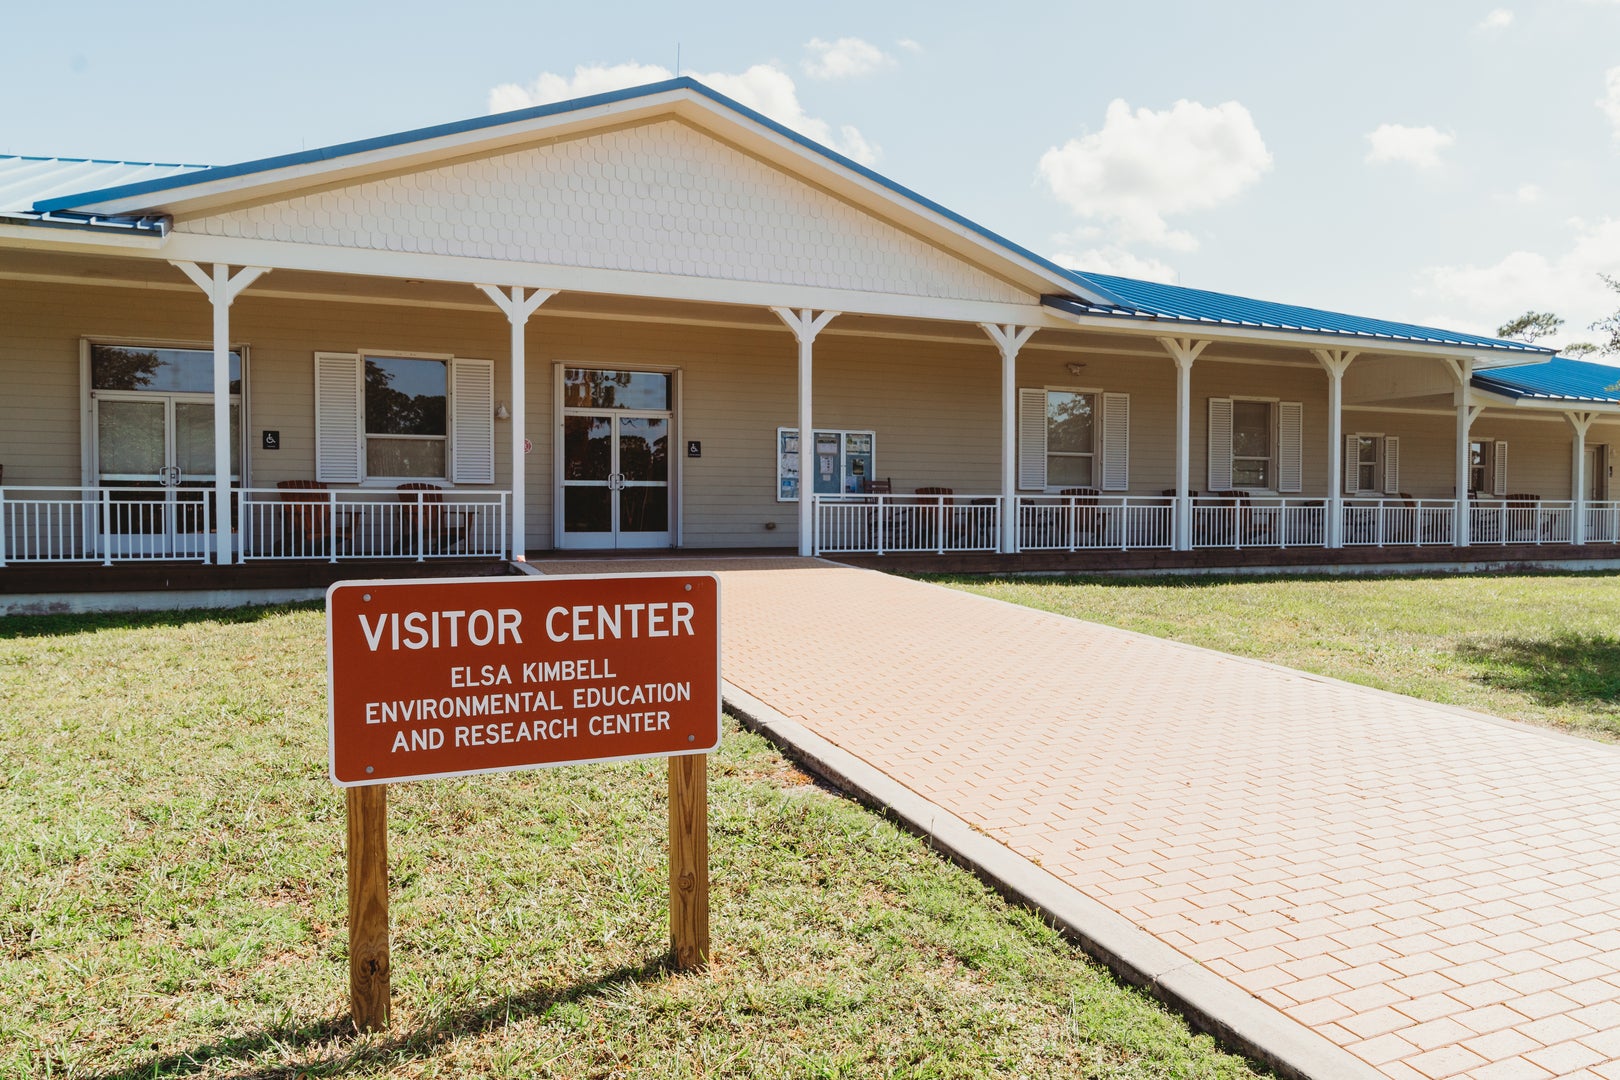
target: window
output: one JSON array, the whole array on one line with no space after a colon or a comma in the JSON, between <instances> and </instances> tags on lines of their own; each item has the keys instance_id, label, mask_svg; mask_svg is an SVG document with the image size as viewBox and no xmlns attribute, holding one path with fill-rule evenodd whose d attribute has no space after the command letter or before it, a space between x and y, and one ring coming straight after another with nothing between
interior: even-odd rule
<instances>
[{"instance_id":1,"label":"window","mask_svg":"<svg viewBox=\"0 0 1620 1080\"><path fill-rule=\"evenodd\" d=\"M198 393L210 394L214 391L212 350L93 344L90 348L92 388L107 390ZM229 394L241 394L241 351L233 350L228 355Z\"/></svg>"},{"instance_id":2,"label":"window","mask_svg":"<svg viewBox=\"0 0 1620 1080\"><path fill-rule=\"evenodd\" d=\"M1302 438L1303 408L1299 402L1210 398L1208 402L1208 485L1210 490L1247 489L1298 492L1302 490L1303 468Z\"/></svg>"},{"instance_id":3,"label":"window","mask_svg":"<svg viewBox=\"0 0 1620 1080\"><path fill-rule=\"evenodd\" d=\"M1356 439L1356 465L1357 491L1367 492L1377 490L1379 456L1377 437L1369 435L1358 435Z\"/></svg>"},{"instance_id":4,"label":"window","mask_svg":"<svg viewBox=\"0 0 1620 1080\"><path fill-rule=\"evenodd\" d=\"M364 356L365 475L378 478L446 478L448 433L447 416L449 365L446 360L374 356Z\"/></svg>"},{"instance_id":5,"label":"window","mask_svg":"<svg viewBox=\"0 0 1620 1080\"><path fill-rule=\"evenodd\" d=\"M1272 406L1270 402L1258 401L1233 401L1232 406L1232 486L1238 488L1271 488L1273 479L1272 446Z\"/></svg>"},{"instance_id":6,"label":"window","mask_svg":"<svg viewBox=\"0 0 1620 1080\"><path fill-rule=\"evenodd\" d=\"M1468 489L1470 493L1493 494L1499 496L1507 494L1508 443L1502 440L1470 439L1469 447Z\"/></svg>"},{"instance_id":7,"label":"window","mask_svg":"<svg viewBox=\"0 0 1620 1080\"><path fill-rule=\"evenodd\" d=\"M1122 492L1129 488L1129 395L1076 388L1027 388L1019 390L1019 418L1018 487L1023 490L1058 491L1081 486Z\"/></svg>"},{"instance_id":8,"label":"window","mask_svg":"<svg viewBox=\"0 0 1620 1080\"><path fill-rule=\"evenodd\" d=\"M1050 390L1046 392L1047 468L1047 487L1095 487L1095 394L1087 392Z\"/></svg>"},{"instance_id":9,"label":"window","mask_svg":"<svg viewBox=\"0 0 1620 1080\"><path fill-rule=\"evenodd\" d=\"M418 357L384 354L315 353L314 361L316 416L316 479L327 483L398 482L406 479L445 480L457 484L489 484L494 482L494 420L493 365L490 361L458 357Z\"/></svg>"}]
</instances>

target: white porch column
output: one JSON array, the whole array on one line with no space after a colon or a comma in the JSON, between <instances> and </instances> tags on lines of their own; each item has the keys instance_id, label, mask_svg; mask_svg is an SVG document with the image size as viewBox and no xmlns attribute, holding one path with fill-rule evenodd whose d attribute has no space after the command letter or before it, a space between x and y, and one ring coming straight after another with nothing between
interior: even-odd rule
<instances>
[{"instance_id":1,"label":"white porch column","mask_svg":"<svg viewBox=\"0 0 1620 1080\"><path fill-rule=\"evenodd\" d=\"M1190 498L1190 374L1193 363L1210 343L1206 340L1160 338L1158 343L1169 352L1177 367L1176 462L1176 479L1174 549L1184 551L1192 548L1192 516Z\"/></svg>"},{"instance_id":2,"label":"white porch column","mask_svg":"<svg viewBox=\"0 0 1620 1080\"><path fill-rule=\"evenodd\" d=\"M213 311L213 370L215 495L213 516L216 535L215 562L219 565L230 564L234 558L231 527L229 371L229 308L237 296L259 277L270 270L265 267L244 267L232 277L229 264L213 263L211 277L193 262L173 261L209 298ZM244 414L242 420L245 431L248 419Z\"/></svg>"},{"instance_id":3,"label":"white porch column","mask_svg":"<svg viewBox=\"0 0 1620 1080\"><path fill-rule=\"evenodd\" d=\"M1585 444L1588 431L1598 414L1592 412L1572 412L1565 412L1565 417L1574 430L1572 461L1572 503L1574 515L1571 532L1571 541L1576 544L1584 544L1586 540L1585 509L1586 505Z\"/></svg>"},{"instance_id":4,"label":"white porch column","mask_svg":"<svg viewBox=\"0 0 1620 1080\"><path fill-rule=\"evenodd\" d=\"M1001 357L1001 414L1002 438L1001 461L1001 532L998 551L1013 554L1018 548L1018 527L1016 501L1017 483L1017 385L1016 370L1018 353L1037 328L981 323L981 327L997 346Z\"/></svg>"},{"instance_id":5,"label":"white porch column","mask_svg":"<svg viewBox=\"0 0 1620 1080\"><path fill-rule=\"evenodd\" d=\"M1357 353L1345 350L1313 350L1315 357L1329 376L1329 437L1326 547L1339 548L1343 546L1343 538L1342 381L1345 372Z\"/></svg>"},{"instance_id":6,"label":"white porch column","mask_svg":"<svg viewBox=\"0 0 1620 1080\"><path fill-rule=\"evenodd\" d=\"M512 415L511 478L512 485L510 535L511 559L515 562L526 561L526 464L524 450L526 435L526 358L524 330L529 317L545 302L556 294L556 290L538 290L526 298L524 287L512 287L509 294L499 287L479 284L480 288L508 318L511 332L511 411ZM562 513L558 506L553 512Z\"/></svg>"},{"instance_id":7,"label":"white porch column","mask_svg":"<svg viewBox=\"0 0 1620 1080\"><path fill-rule=\"evenodd\" d=\"M779 307L772 309L794 334L798 342L799 510L799 533L798 552L802 557L814 554L814 514L813 499L814 435L812 411L812 345L819 332L839 313L834 311L816 312L809 308L796 311Z\"/></svg>"},{"instance_id":8,"label":"white porch column","mask_svg":"<svg viewBox=\"0 0 1620 1080\"><path fill-rule=\"evenodd\" d=\"M1470 504L1468 486L1470 463L1470 430L1472 424L1482 410L1482 406L1471 405L1470 392L1473 360L1469 356L1459 360L1447 359L1447 363L1458 385L1455 393L1457 406L1455 476L1456 510L1454 514L1453 544L1457 547L1470 546Z\"/></svg>"}]
</instances>

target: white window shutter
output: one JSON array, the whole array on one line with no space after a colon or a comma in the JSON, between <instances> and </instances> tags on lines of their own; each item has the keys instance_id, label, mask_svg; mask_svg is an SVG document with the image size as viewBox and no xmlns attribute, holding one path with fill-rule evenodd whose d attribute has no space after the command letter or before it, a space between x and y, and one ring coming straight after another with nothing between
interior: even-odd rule
<instances>
[{"instance_id":1,"label":"white window shutter","mask_svg":"<svg viewBox=\"0 0 1620 1080\"><path fill-rule=\"evenodd\" d=\"M1300 492L1302 488L1302 403L1285 401L1278 404L1278 492Z\"/></svg>"},{"instance_id":2,"label":"white window shutter","mask_svg":"<svg viewBox=\"0 0 1620 1080\"><path fill-rule=\"evenodd\" d=\"M452 362L451 481L457 484L492 484L494 480L494 408L493 363L488 360L457 358Z\"/></svg>"},{"instance_id":3,"label":"white window shutter","mask_svg":"<svg viewBox=\"0 0 1620 1080\"><path fill-rule=\"evenodd\" d=\"M1396 495L1400 491L1399 468L1399 437L1386 436L1383 441L1383 461L1384 471L1383 492L1388 495Z\"/></svg>"},{"instance_id":4,"label":"white window shutter","mask_svg":"<svg viewBox=\"0 0 1620 1080\"><path fill-rule=\"evenodd\" d=\"M315 353L316 480L330 483L358 483L363 479L364 401L363 366L360 357L354 354Z\"/></svg>"},{"instance_id":5,"label":"white window shutter","mask_svg":"<svg viewBox=\"0 0 1620 1080\"><path fill-rule=\"evenodd\" d=\"M1047 422L1045 389L1019 389L1019 424L1018 485L1020 490L1044 490L1047 483Z\"/></svg>"},{"instance_id":6,"label":"white window shutter","mask_svg":"<svg viewBox=\"0 0 1620 1080\"><path fill-rule=\"evenodd\" d=\"M1231 399L1210 398L1208 404L1208 486L1211 491L1228 490L1232 488L1232 436L1233 414Z\"/></svg>"},{"instance_id":7,"label":"white window shutter","mask_svg":"<svg viewBox=\"0 0 1620 1080\"><path fill-rule=\"evenodd\" d=\"M1129 395L1122 393L1104 393L1103 400L1102 490L1124 491L1129 489Z\"/></svg>"},{"instance_id":8,"label":"white window shutter","mask_svg":"<svg viewBox=\"0 0 1620 1080\"><path fill-rule=\"evenodd\" d=\"M1506 441L1496 441L1493 450L1493 494L1504 497L1508 492L1508 445Z\"/></svg>"},{"instance_id":9,"label":"white window shutter","mask_svg":"<svg viewBox=\"0 0 1620 1080\"><path fill-rule=\"evenodd\" d=\"M1344 436L1343 466L1344 482L1344 489L1346 493L1354 494L1359 492L1359 449L1360 437L1354 433Z\"/></svg>"}]
</instances>

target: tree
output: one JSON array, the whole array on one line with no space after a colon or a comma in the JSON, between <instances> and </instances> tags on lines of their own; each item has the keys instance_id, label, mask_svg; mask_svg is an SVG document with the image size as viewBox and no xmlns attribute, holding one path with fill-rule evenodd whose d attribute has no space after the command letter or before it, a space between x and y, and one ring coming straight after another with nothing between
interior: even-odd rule
<instances>
[{"instance_id":1,"label":"tree","mask_svg":"<svg viewBox=\"0 0 1620 1080\"><path fill-rule=\"evenodd\" d=\"M1525 313L1499 327L1497 331L1497 337L1532 343L1540 338L1556 332L1564 325L1565 319L1550 312L1525 311Z\"/></svg>"},{"instance_id":2,"label":"tree","mask_svg":"<svg viewBox=\"0 0 1620 1080\"><path fill-rule=\"evenodd\" d=\"M1604 355L1620 355L1620 308L1613 313L1591 324L1590 328L1605 336L1607 340L1601 341L1593 348ZM1599 275L1611 290L1620 293L1620 280L1607 274Z\"/></svg>"}]
</instances>

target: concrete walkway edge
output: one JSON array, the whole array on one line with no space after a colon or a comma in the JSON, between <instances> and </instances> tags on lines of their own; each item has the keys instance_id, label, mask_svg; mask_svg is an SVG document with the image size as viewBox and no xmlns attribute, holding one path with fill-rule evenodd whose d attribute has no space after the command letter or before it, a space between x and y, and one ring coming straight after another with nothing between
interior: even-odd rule
<instances>
[{"instance_id":1,"label":"concrete walkway edge","mask_svg":"<svg viewBox=\"0 0 1620 1080\"><path fill-rule=\"evenodd\" d=\"M1384 1074L1327 1039L1196 963L994 839L860 759L728 682L723 684L724 707L745 724L783 748L806 768L870 804L895 816L953 860L970 869L1006 895L1034 908L1127 983L1143 988L1184 1014L1196 1028L1210 1033L1226 1047L1270 1067L1289 1080L1387 1080Z\"/></svg>"}]
</instances>

